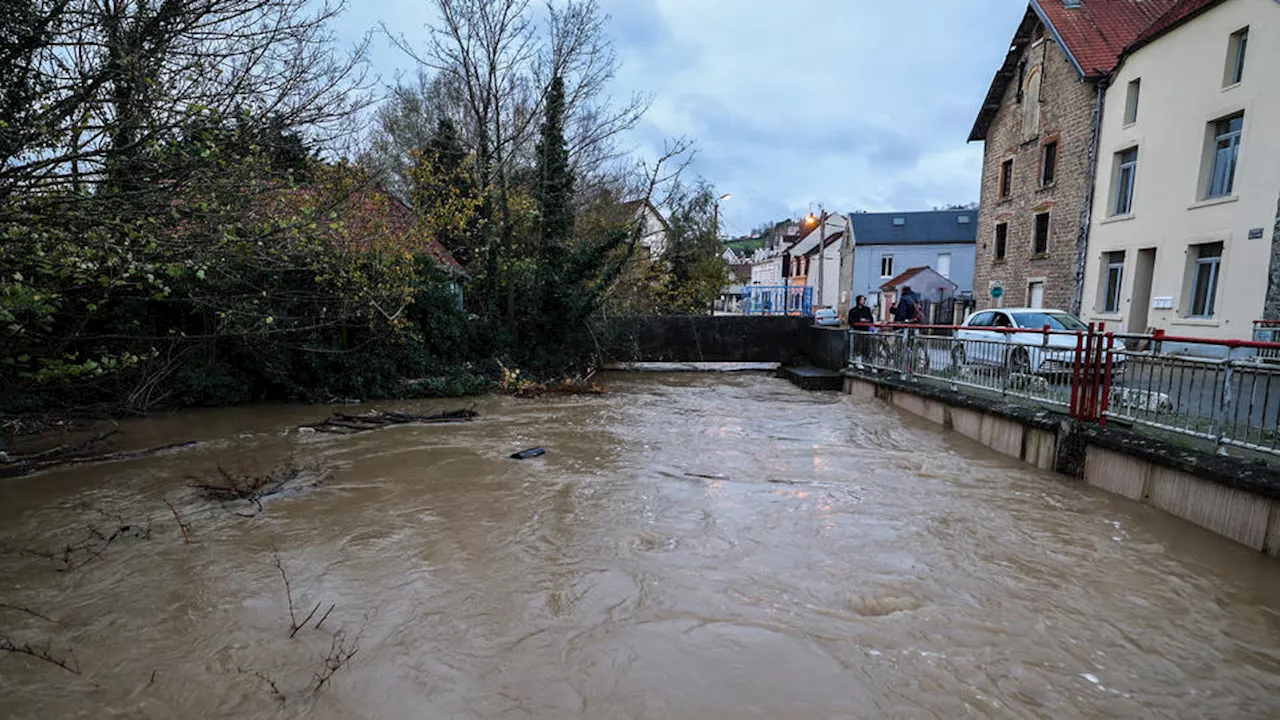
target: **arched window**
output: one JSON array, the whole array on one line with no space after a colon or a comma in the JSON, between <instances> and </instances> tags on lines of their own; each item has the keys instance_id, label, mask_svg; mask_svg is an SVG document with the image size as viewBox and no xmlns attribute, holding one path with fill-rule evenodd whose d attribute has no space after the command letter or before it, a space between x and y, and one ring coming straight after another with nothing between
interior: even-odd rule
<instances>
[{"instance_id":1,"label":"arched window","mask_svg":"<svg viewBox=\"0 0 1280 720\"><path fill-rule=\"evenodd\" d=\"M1040 94L1042 74L1040 65L1028 67L1024 86L1023 119L1023 140L1032 140L1040 135Z\"/></svg>"}]
</instances>

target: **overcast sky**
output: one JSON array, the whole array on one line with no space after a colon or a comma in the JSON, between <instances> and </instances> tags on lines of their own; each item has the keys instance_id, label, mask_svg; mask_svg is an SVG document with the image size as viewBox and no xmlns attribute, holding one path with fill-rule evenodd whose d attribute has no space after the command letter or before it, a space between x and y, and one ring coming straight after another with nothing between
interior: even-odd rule
<instances>
[{"instance_id":1,"label":"overcast sky","mask_svg":"<svg viewBox=\"0 0 1280 720\"><path fill-rule=\"evenodd\" d=\"M628 141L639 153L652 155L665 138L685 135L695 140L700 152L692 170L734 197L722 206L725 233L738 236L763 222L794 216L820 204L834 210L915 210L978 200L982 145L965 143L975 115L1027 4L1024 0L602 0L622 63L614 92L622 99L636 91L653 95L652 109ZM350 40L383 21L412 40L426 36L422 27L433 19L429 0L358 1L342 19L341 33ZM376 36L372 56L375 70L387 84L412 64Z\"/></svg>"}]
</instances>

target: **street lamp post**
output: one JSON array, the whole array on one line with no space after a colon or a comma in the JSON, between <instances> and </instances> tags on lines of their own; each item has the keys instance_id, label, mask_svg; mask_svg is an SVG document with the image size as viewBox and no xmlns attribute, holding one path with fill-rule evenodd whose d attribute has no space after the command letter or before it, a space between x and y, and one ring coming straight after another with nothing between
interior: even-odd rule
<instances>
[{"instance_id":1,"label":"street lamp post","mask_svg":"<svg viewBox=\"0 0 1280 720\"><path fill-rule=\"evenodd\" d=\"M818 261L819 261L818 283L816 289L815 306L820 306L823 300L823 296L825 273L825 231L828 215L824 208L821 208L819 217L817 221L819 225ZM814 217L811 213L808 218L811 222L814 221Z\"/></svg>"},{"instance_id":2,"label":"street lamp post","mask_svg":"<svg viewBox=\"0 0 1280 720\"><path fill-rule=\"evenodd\" d=\"M716 239L719 240L719 208L721 202L732 198L732 193L724 193L718 198L714 204L713 215L713 229Z\"/></svg>"}]
</instances>

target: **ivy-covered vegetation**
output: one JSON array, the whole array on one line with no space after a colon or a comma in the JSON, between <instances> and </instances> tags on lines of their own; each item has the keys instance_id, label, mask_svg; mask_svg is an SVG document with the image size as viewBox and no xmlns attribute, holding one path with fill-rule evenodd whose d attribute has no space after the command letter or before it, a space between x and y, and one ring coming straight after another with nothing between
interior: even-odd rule
<instances>
[{"instance_id":1,"label":"ivy-covered vegetation","mask_svg":"<svg viewBox=\"0 0 1280 720\"><path fill-rule=\"evenodd\" d=\"M401 47L422 63L418 87L401 87L378 109L375 133L366 147L354 121L371 104L361 49L339 53L327 29L335 10L306 0L140 0L131 3L19 0L0 21L0 295L0 411L96 407L115 412L140 412L160 406L473 393L486 389L504 365L545 377L581 374L601 359L593 327L604 312L702 312L725 281L711 220L713 189L679 186L681 142L657 162L635 163L617 150L616 139L640 118L644 102L612 106L604 89L618 66L594 1L554 3L544 18L523 0L434 0L441 19L427 48ZM651 257L634 207L637 200L666 205L671 217L667 254Z\"/></svg>"}]
</instances>

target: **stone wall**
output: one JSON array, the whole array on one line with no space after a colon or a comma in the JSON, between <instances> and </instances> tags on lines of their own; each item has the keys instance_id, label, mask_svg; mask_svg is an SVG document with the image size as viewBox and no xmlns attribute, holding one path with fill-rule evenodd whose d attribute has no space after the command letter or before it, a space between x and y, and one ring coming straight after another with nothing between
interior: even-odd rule
<instances>
[{"instance_id":1,"label":"stone wall","mask_svg":"<svg viewBox=\"0 0 1280 720\"><path fill-rule=\"evenodd\" d=\"M785 316L652 316L648 317L617 318L607 323L600 331L601 346L606 362L771 362L790 363L808 354L812 342L808 332L812 325L812 318Z\"/></svg>"},{"instance_id":2,"label":"stone wall","mask_svg":"<svg viewBox=\"0 0 1280 720\"><path fill-rule=\"evenodd\" d=\"M1059 45L1049 37L1026 48L1022 100L1018 99L1019 84L1016 78L1007 88L1001 106L988 130L985 143L974 290L979 310L995 305L989 293L993 283L1004 286L1003 306L1027 305L1029 282L1044 281L1044 306L1070 310L1075 293L1077 249L1083 211L1091 176L1092 113L1096 92L1094 84L1083 80ZM1042 145L1055 139L1058 144L1055 182L1045 187L1040 187ZM1033 255L1034 216L1046 210L1050 216L1050 236L1047 254ZM1003 261L994 259L996 224L1003 222L1008 224L1006 254ZM1013 159L1011 194L1007 199L999 197L1002 162ZM1031 105L1039 93L1038 122Z\"/></svg>"}]
</instances>

